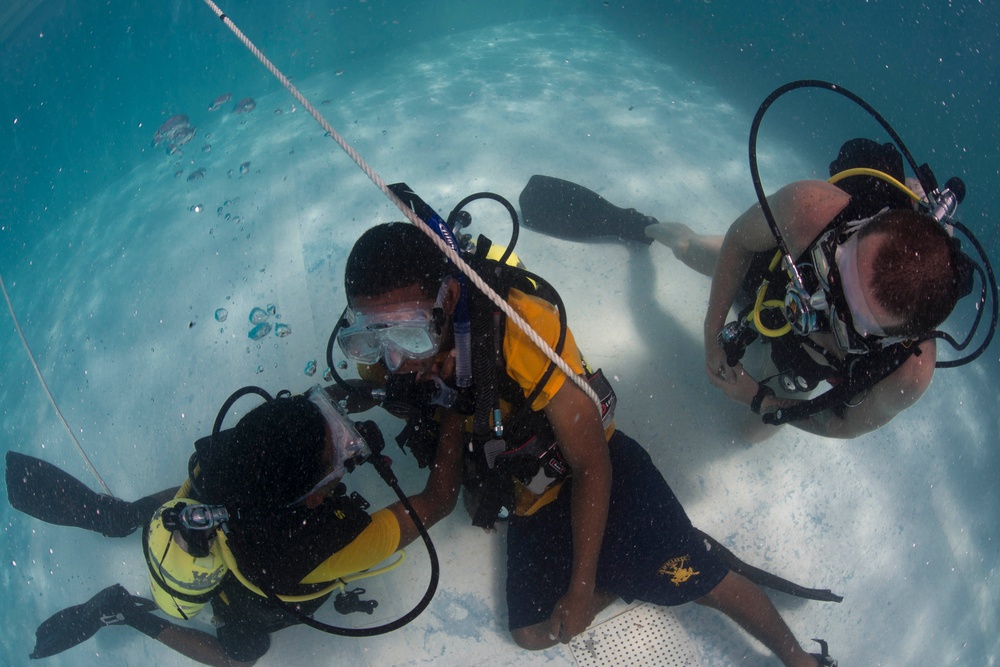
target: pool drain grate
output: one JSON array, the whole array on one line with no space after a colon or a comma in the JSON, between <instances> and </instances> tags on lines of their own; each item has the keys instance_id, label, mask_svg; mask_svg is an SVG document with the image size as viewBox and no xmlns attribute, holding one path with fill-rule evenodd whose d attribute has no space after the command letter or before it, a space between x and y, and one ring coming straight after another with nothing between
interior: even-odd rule
<instances>
[{"instance_id":1,"label":"pool drain grate","mask_svg":"<svg viewBox=\"0 0 1000 667\"><path fill-rule=\"evenodd\" d=\"M570 650L579 667L699 667L700 663L694 646L684 628L668 609L645 604L633 608L585 631L570 642Z\"/></svg>"}]
</instances>

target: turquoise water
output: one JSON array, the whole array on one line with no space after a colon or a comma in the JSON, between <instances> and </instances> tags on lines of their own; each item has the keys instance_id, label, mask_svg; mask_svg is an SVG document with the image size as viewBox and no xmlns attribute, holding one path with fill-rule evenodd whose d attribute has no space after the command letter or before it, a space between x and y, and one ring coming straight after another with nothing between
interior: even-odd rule
<instances>
[{"instance_id":1,"label":"turquoise water","mask_svg":"<svg viewBox=\"0 0 1000 667\"><path fill-rule=\"evenodd\" d=\"M308 360L321 359L330 327L343 305L340 282L345 254L362 229L399 214L201 2L112 3L24 2L0 28L0 193L0 268L29 343L69 424L114 492L128 499L182 480L192 441L209 430L217 408L232 389L251 383L302 391L315 381L301 373ZM221 6L387 181L405 180L443 213L472 191L493 190L514 201L532 173L550 173L594 188L613 202L717 232L753 202L745 138L758 103L781 83L801 78L834 80L862 96L892 122L919 162L930 162L940 180L961 175L970 190L961 217L997 257L998 102L996 9L972 2L902 10L897 3L773 3L751 14L744 3L454 2L235 2ZM939 373L919 405L879 432L843 444L790 431L751 449L734 442L739 412L704 384L699 325L708 289L665 250L557 241L524 232L519 254L560 289L587 357L613 375L622 404L619 425L645 443L696 522L751 562L846 596L841 606L774 598L801 640L824 635L844 664L995 664L998 653L997 348L970 366ZM436 530L446 581L438 601L410 627L384 639L352 643L299 628L280 633L262 664L324 664L349 657L366 664L573 663L557 650L527 656L505 639L500 541L477 533L458 512ZM2 664L25 664L38 622L117 580L140 592L145 576L137 539L113 541L32 521L4 505ZM844 138L877 131L861 112L826 92L789 94L768 116L761 133L762 178L768 191L796 178L819 177ZM0 417L5 448L40 456L95 485L41 390L7 313L0 317ZM775 664L762 649L709 611L685 607L677 612L708 665ZM107 629L85 645L49 661L58 664L187 664L134 632ZM417 598L427 569L417 548L398 578L379 585L386 620ZM157 126L182 112L197 132L174 156L152 143ZM272 304L291 336L248 339L250 309ZM508 233L503 214L485 205L473 209L477 229L499 240ZM420 489L424 474L398 453L404 489ZM357 483L376 505L389 501L373 476L362 471ZM254 97L255 111L233 115L236 102ZM211 102L226 92L233 98L210 113ZM384 416L387 434L400 426Z\"/></svg>"}]
</instances>

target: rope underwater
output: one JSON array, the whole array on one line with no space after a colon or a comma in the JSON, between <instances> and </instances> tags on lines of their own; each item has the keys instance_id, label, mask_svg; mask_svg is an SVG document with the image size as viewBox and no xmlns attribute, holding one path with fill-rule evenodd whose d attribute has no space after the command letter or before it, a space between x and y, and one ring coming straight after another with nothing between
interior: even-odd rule
<instances>
[{"instance_id":1,"label":"rope underwater","mask_svg":"<svg viewBox=\"0 0 1000 667\"><path fill-rule=\"evenodd\" d=\"M82 447L60 410L43 376L27 341L17 318L3 279L0 274L0 287L18 334L44 391L62 424L71 438L76 448L91 472L108 495L114 496Z\"/></svg>"},{"instance_id":2,"label":"rope underwater","mask_svg":"<svg viewBox=\"0 0 1000 667\"><path fill-rule=\"evenodd\" d=\"M403 214L406 218L426 235L469 279L483 293L514 322L543 353L570 379L587 394L600 410L600 400L586 380L578 376L560 356L535 332L533 328L481 279L477 273L453 250L421 221L417 215L392 192L381 178L315 108L309 101L212 0L203 0L214 13L259 61L289 92L358 166L373 183Z\"/></svg>"}]
</instances>

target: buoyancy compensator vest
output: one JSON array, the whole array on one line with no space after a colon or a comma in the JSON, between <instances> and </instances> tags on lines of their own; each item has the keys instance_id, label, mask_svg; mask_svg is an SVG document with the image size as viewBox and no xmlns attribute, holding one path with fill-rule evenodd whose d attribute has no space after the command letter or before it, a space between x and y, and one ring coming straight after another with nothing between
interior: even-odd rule
<instances>
[{"instance_id":1,"label":"buoyancy compensator vest","mask_svg":"<svg viewBox=\"0 0 1000 667\"><path fill-rule=\"evenodd\" d=\"M514 480L536 495L568 477L571 471L560 453L553 429L543 411L531 409L554 372L561 372L551 362L528 396L507 372L503 349L507 323L506 316L487 298L477 291L471 295L473 380L476 391L472 426L467 449L466 488L478 498L472 525L491 528L502 508L514 511ZM560 321L560 335L553 349L561 356L566 340L565 309L558 294L544 279L523 269L487 258L491 243L480 235L470 264L489 286L506 301L512 289L551 303L557 311ZM602 401L602 419L606 429L612 423L617 397L599 369L587 373L589 382Z\"/></svg>"},{"instance_id":2,"label":"buoyancy compensator vest","mask_svg":"<svg viewBox=\"0 0 1000 667\"><path fill-rule=\"evenodd\" d=\"M807 337L788 331L780 335L769 337L771 358L778 370L778 375L763 381L777 380L786 392L810 392L823 380L833 387L820 395L761 417L765 423L780 424L803 419L828 409L842 418L850 401L894 372L911 356L920 353L918 340L899 341L861 354L849 352L840 359ZM900 182L904 179L902 154L891 144L879 144L869 139L857 138L845 143L830 168L834 184L851 196L850 201L828 224L796 261L800 265L808 265L814 246L832 230L844 230L854 223L872 217L885 210L908 208L911 204L909 197L895 186L874 175L857 174L838 179L837 174L852 169L862 168L881 172ZM769 251L754 256L743 290L753 293L763 288L763 296L744 308L737 322L748 321L760 302L781 303L789 280L784 268L776 256ZM741 345L745 348L756 336L745 336ZM768 326L776 327L784 322L773 321Z\"/></svg>"}]
</instances>

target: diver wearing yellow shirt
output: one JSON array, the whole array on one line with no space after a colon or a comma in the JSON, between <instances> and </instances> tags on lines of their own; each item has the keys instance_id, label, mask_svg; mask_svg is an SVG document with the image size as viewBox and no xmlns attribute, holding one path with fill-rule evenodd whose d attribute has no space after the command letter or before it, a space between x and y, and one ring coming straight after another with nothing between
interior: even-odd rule
<instances>
[{"instance_id":1,"label":"diver wearing yellow shirt","mask_svg":"<svg viewBox=\"0 0 1000 667\"><path fill-rule=\"evenodd\" d=\"M475 391L474 426L464 473L466 486L480 495L473 504L475 525L489 525L501 505L511 512L507 536L507 613L513 640L523 648L536 650L567 642L586 629L600 609L616 597L670 606L692 601L715 608L734 619L776 654L787 667L811 667L831 662L803 650L766 595L749 580L730 570L705 544L645 450L610 423L615 398L600 373L589 373L558 307L532 295L520 276L505 277L508 269L477 254L472 260L482 278L496 279L501 297L559 354L574 374L585 376L601 402L600 411L586 393L553 364L491 303L469 290L463 305L463 289L449 262L421 231L405 223L389 223L368 229L355 244L347 260L344 283L349 305L337 340L345 356L361 364L382 364L395 377L458 387L459 317L469 311L471 362ZM469 412L460 395L449 405L442 390L429 401L442 400L433 415L442 422ZM452 450L455 433L444 427L437 447ZM539 295L550 292L535 275L528 277Z\"/></svg>"},{"instance_id":2,"label":"diver wearing yellow shirt","mask_svg":"<svg viewBox=\"0 0 1000 667\"><path fill-rule=\"evenodd\" d=\"M13 507L51 523L85 528L122 538L144 524L143 543L156 605L116 584L105 588L87 602L58 612L38 628L33 659L51 656L83 642L105 625L126 624L202 664L222 666L251 665L270 648L270 633L301 622L263 593L262 587L309 616L356 574L371 569L417 538L418 530L399 501L369 516L366 502L355 494L348 495L340 479L367 456L382 449L381 434L373 422L352 423L319 385L302 396L280 396L250 411L235 427L197 441L189 478L180 489L170 489L132 503L95 493L51 464L13 451L6 454L8 496ZM458 498L461 452L441 446L423 491L407 499L427 528L451 512ZM216 636L155 616L156 607L174 618L187 619L210 602ZM185 533L181 526L208 519L222 507L232 514L224 529L215 530L202 541L200 532ZM444 432L462 430L460 418L443 423Z\"/></svg>"}]
</instances>

